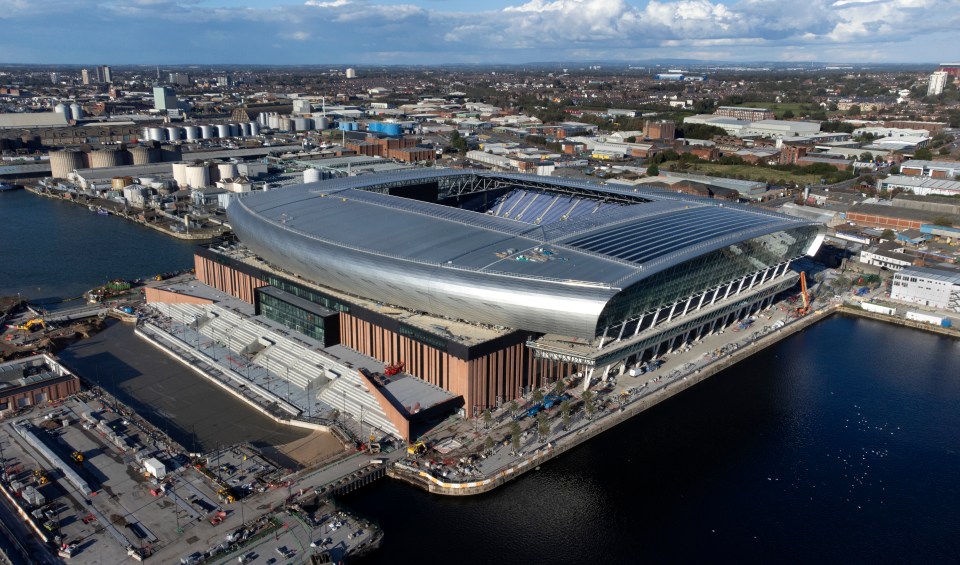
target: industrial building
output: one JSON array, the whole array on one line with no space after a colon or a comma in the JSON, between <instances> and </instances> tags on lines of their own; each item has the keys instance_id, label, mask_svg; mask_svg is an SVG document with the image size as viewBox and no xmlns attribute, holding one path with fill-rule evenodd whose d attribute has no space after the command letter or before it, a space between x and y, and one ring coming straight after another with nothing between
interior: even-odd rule
<instances>
[{"instance_id":1,"label":"industrial building","mask_svg":"<svg viewBox=\"0 0 960 565\"><path fill-rule=\"evenodd\" d=\"M893 277L890 297L894 300L912 303L954 312L960 312L960 272L949 270L921 267L907 267Z\"/></svg>"},{"instance_id":2,"label":"industrial building","mask_svg":"<svg viewBox=\"0 0 960 565\"><path fill-rule=\"evenodd\" d=\"M752 121L767 120L775 119L775 115L772 110L764 108L757 108L733 106L720 106L715 110L714 115L734 118L740 120Z\"/></svg>"},{"instance_id":3,"label":"industrial building","mask_svg":"<svg viewBox=\"0 0 960 565\"><path fill-rule=\"evenodd\" d=\"M945 179L952 179L960 175L960 162L943 160L943 161L908 160L901 163L900 170L900 175L920 176Z\"/></svg>"},{"instance_id":4,"label":"industrial building","mask_svg":"<svg viewBox=\"0 0 960 565\"><path fill-rule=\"evenodd\" d=\"M577 374L608 377L724 327L770 305L777 295L797 283L789 264L803 254L814 254L822 240L817 223L731 203L654 190L604 187L592 183L509 173L423 169L385 174L342 178L240 197L228 208L228 216L241 244L201 248L194 257L197 280L249 303L281 324L294 319L296 331L350 348L387 364L402 364L405 372L462 398L467 414L476 415L562 377Z\"/></svg>"},{"instance_id":5,"label":"industrial building","mask_svg":"<svg viewBox=\"0 0 960 565\"><path fill-rule=\"evenodd\" d=\"M0 364L0 416L5 416L19 409L62 399L80 391L79 379L47 353Z\"/></svg>"}]
</instances>

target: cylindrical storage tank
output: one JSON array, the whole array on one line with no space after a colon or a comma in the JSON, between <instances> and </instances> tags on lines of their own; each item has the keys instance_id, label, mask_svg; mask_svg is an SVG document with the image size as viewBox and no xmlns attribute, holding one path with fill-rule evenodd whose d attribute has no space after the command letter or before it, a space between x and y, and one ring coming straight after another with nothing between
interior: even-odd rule
<instances>
[{"instance_id":1,"label":"cylindrical storage tank","mask_svg":"<svg viewBox=\"0 0 960 565\"><path fill-rule=\"evenodd\" d=\"M71 150L49 152L52 173L51 174L53 178L58 178L65 179L73 170L83 168L84 164L83 153L79 151Z\"/></svg>"},{"instance_id":2,"label":"cylindrical storage tank","mask_svg":"<svg viewBox=\"0 0 960 565\"><path fill-rule=\"evenodd\" d=\"M123 164L120 152L116 149L102 149L100 150L92 151L90 154L90 160L91 168L117 167Z\"/></svg>"},{"instance_id":3,"label":"cylindrical storage tank","mask_svg":"<svg viewBox=\"0 0 960 565\"><path fill-rule=\"evenodd\" d=\"M245 137L247 137L251 136L251 123L248 122L240 124L241 128L241 134Z\"/></svg>"},{"instance_id":4,"label":"cylindrical storage tank","mask_svg":"<svg viewBox=\"0 0 960 565\"><path fill-rule=\"evenodd\" d=\"M236 178L238 175L237 165L234 163L218 163L217 168L219 172L219 180L231 179Z\"/></svg>"},{"instance_id":5,"label":"cylindrical storage tank","mask_svg":"<svg viewBox=\"0 0 960 565\"><path fill-rule=\"evenodd\" d=\"M259 135L260 128L260 124L256 122L250 122L250 136L254 137Z\"/></svg>"},{"instance_id":6,"label":"cylindrical storage tank","mask_svg":"<svg viewBox=\"0 0 960 565\"><path fill-rule=\"evenodd\" d=\"M200 139L201 132L199 127L195 126L186 126L183 128L186 141L195 141Z\"/></svg>"},{"instance_id":7,"label":"cylindrical storage tank","mask_svg":"<svg viewBox=\"0 0 960 565\"><path fill-rule=\"evenodd\" d=\"M299 117L294 119L294 127L296 131L306 131L312 128L311 119Z\"/></svg>"},{"instance_id":8,"label":"cylindrical storage tank","mask_svg":"<svg viewBox=\"0 0 960 565\"><path fill-rule=\"evenodd\" d=\"M202 164L198 164L194 165L188 165L186 168L186 184L191 188L207 188L210 184L210 175L207 166Z\"/></svg>"},{"instance_id":9,"label":"cylindrical storage tank","mask_svg":"<svg viewBox=\"0 0 960 565\"><path fill-rule=\"evenodd\" d=\"M181 140L181 127L166 127L167 139L172 142Z\"/></svg>"},{"instance_id":10,"label":"cylindrical storage tank","mask_svg":"<svg viewBox=\"0 0 960 565\"><path fill-rule=\"evenodd\" d=\"M381 130L381 123L377 122L369 122L367 125L367 131L372 132L380 132Z\"/></svg>"},{"instance_id":11,"label":"cylindrical storage tank","mask_svg":"<svg viewBox=\"0 0 960 565\"><path fill-rule=\"evenodd\" d=\"M73 120L80 120L83 116L83 110L79 103L74 103L70 105L71 116Z\"/></svg>"},{"instance_id":12,"label":"cylindrical storage tank","mask_svg":"<svg viewBox=\"0 0 960 565\"><path fill-rule=\"evenodd\" d=\"M231 138L232 137L236 137L240 136L242 130L240 128L238 124L228 124L229 129Z\"/></svg>"},{"instance_id":13,"label":"cylindrical storage tank","mask_svg":"<svg viewBox=\"0 0 960 565\"><path fill-rule=\"evenodd\" d=\"M216 128L211 125L200 125L201 135L202 139L212 139L216 137Z\"/></svg>"},{"instance_id":14,"label":"cylindrical storage tank","mask_svg":"<svg viewBox=\"0 0 960 565\"><path fill-rule=\"evenodd\" d=\"M279 119L279 124L278 128L282 131L293 131L294 123L292 119L287 117L283 117Z\"/></svg>"},{"instance_id":15,"label":"cylindrical storage tank","mask_svg":"<svg viewBox=\"0 0 960 565\"><path fill-rule=\"evenodd\" d=\"M309 168L304 171L303 176L303 182L306 183L317 182L321 180L321 172L317 169Z\"/></svg>"},{"instance_id":16,"label":"cylindrical storage tank","mask_svg":"<svg viewBox=\"0 0 960 565\"><path fill-rule=\"evenodd\" d=\"M156 181L157 180L153 177L139 177L137 180L139 185L148 186L152 186Z\"/></svg>"},{"instance_id":17,"label":"cylindrical storage tank","mask_svg":"<svg viewBox=\"0 0 960 565\"><path fill-rule=\"evenodd\" d=\"M113 177L111 180L111 188L114 190L122 191L123 188L132 184L133 178L128 176L126 177Z\"/></svg>"},{"instance_id":18,"label":"cylindrical storage tank","mask_svg":"<svg viewBox=\"0 0 960 565\"><path fill-rule=\"evenodd\" d=\"M402 133L401 126L399 123L384 123L382 125L381 132L389 136L399 137Z\"/></svg>"},{"instance_id":19,"label":"cylindrical storage tank","mask_svg":"<svg viewBox=\"0 0 960 565\"><path fill-rule=\"evenodd\" d=\"M131 161L133 165L140 165L158 162L160 161L160 151L156 148L141 146L135 146L128 150L131 157Z\"/></svg>"},{"instance_id":20,"label":"cylindrical storage tank","mask_svg":"<svg viewBox=\"0 0 960 565\"><path fill-rule=\"evenodd\" d=\"M321 130L325 130L330 128L330 119L324 116L315 121L316 129Z\"/></svg>"},{"instance_id":21,"label":"cylindrical storage tank","mask_svg":"<svg viewBox=\"0 0 960 565\"><path fill-rule=\"evenodd\" d=\"M184 162L175 162L172 166L174 180L179 188L187 188L187 177L186 168L188 164Z\"/></svg>"},{"instance_id":22,"label":"cylindrical storage tank","mask_svg":"<svg viewBox=\"0 0 960 565\"><path fill-rule=\"evenodd\" d=\"M272 129L280 129L280 117L277 115L268 116L267 126Z\"/></svg>"},{"instance_id":23,"label":"cylindrical storage tank","mask_svg":"<svg viewBox=\"0 0 960 565\"><path fill-rule=\"evenodd\" d=\"M166 135L167 133L165 129L160 127L151 127L148 131L148 140L162 142L166 140Z\"/></svg>"},{"instance_id":24,"label":"cylindrical storage tank","mask_svg":"<svg viewBox=\"0 0 960 565\"><path fill-rule=\"evenodd\" d=\"M71 120L72 115L69 107L61 102L57 104L54 108L54 113L64 114L67 121Z\"/></svg>"},{"instance_id":25,"label":"cylindrical storage tank","mask_svg":"<svg viewBox=\"0 0 960 565\"><path fill-rule=\"evenodd\" d=\"M216 126L217 130L217 137L222 138L226 138L230 137L230 126L226 124L220 124Z\"/></svg>"},{"instance_id":26,"label":"cylindrical storage tank","mask_svg":"<svg viewBox=\"0 0 960 565\"><path fill-rule=\"evenodd\" d=\"M174 162L182 160L182 148L178 145L163 145L160 152L161 161L166 162Z\"/></svg>"}]
</instances>

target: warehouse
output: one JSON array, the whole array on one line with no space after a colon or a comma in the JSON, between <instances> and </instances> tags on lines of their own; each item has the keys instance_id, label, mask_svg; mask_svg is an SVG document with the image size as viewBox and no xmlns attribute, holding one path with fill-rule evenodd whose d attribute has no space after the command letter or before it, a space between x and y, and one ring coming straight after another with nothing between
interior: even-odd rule
<instances>
[{"instance_id":1,"label":"warehouse","mask_svg":"<svg viewBox=\"0 0 960 565\"><path fill-rule=\"evenodd\" d=\"M894 276L891 289L891 299L954 312L960 312L960 272L921 267L909 267L902 270Z\"/></svg>"}]
</instances>

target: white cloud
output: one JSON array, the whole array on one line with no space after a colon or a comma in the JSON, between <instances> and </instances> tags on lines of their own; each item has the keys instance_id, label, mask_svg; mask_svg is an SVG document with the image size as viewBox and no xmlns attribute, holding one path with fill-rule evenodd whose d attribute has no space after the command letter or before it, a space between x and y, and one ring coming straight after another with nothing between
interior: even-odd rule
<instances>
[{"instance_id":1,"label":"white cloud","mask_svg":"<svg viewBox=\"0 0 960 565\"><path fill-rule=\"evenodd\" d=\"M301 31L293 32L290 37L295 40L300 41L305 41L310 39L311 35L309 32Z\"/></svg>"},{"instance_id":2,"label":"white cloud","mask_svg":"<svg viewBox=\"0 0 960 565\"><path fill-rule=\"evenodd\" d=\"M329 1L307 0L304 5L309 6L323 8L333 8L346 6L351 4L351 0L335 0Z\"/></svg>"}]
</instances>

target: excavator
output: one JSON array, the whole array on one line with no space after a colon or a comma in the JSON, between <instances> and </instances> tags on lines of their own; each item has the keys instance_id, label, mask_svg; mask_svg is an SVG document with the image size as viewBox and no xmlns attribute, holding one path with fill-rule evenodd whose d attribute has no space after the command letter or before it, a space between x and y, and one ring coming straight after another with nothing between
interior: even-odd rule
<instances>
[{"instance_id":1,"label":"excavator","mask_svg":"<svg viewBox=\"0 0 960 565\"><path fill-rule=\"evenodd\" d=\"M421 440L408 446L407 449L408 454L416 456L421 456L426 452L427 448L425 443Z\"/></svg>"},{"instance_id":2,"label":"excavator","mask_svg":"<svg viewBox=\"0 0 960 565\"><path fill-rule=\"evenodd\" d=\"M39 328L47 329L47 325L42 318L34 318L29 320L21 325L17 326L12 326L17 329L29 332L35 331Z\"/></svg>"}]
</instances>

